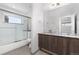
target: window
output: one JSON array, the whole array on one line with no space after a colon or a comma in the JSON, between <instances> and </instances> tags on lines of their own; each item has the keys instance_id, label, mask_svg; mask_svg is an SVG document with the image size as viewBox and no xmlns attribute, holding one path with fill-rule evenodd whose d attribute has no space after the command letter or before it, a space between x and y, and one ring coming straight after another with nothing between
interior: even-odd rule
<instances>
[{"instance_id":1,"label":"window","mask_svg":"<svg viewBox=\"0 0 79 59\"><path fill-rule=\"evenodd\" d=\"M21 17L13 16L5 16L5 23L12 23L21 24Z\"/></svg>"}]
</instances>

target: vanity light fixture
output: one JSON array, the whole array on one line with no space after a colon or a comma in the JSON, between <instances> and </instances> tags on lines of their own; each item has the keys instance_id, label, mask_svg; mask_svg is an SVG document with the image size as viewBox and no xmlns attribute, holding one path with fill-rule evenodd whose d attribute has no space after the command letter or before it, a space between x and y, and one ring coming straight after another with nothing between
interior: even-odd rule
<instances>
[{"instance_id":1,"label":"vanity light fixture","mask_svg":"<svg viewBox=\"0 0 79 59\"><path fill-rule=\"evenodd\" d=\"M60 6L60 3L51 3L49 4L48 4L50 9L56 8L56 7Z\"/></svg>"},{"instance_id":2,"label":"vanity light fixture","mask_svg":"<svg viewBox=\"0 0 79 59\"><path fill-rule=\"evenodd\" d=\"M64 5L68 5L70 3L49 3L48 6L50 10L53 9L64 6Z\"/></svg>"}]
</instances>

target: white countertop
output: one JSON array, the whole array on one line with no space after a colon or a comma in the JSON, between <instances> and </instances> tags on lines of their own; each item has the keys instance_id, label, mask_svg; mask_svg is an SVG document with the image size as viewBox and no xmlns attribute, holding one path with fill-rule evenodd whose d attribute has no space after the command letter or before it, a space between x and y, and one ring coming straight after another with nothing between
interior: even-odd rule
<instances>
[{"instance_id":1,"label":"white countertop","mask_svg":"<svg viewBox=\"0 0 79 59\"><path fill-rule=\"evenodd\" d=\"M40 33L43 34L52 35L59 36L68 37L75 38L79 38L79 35L64 35L58 34L46 33Z\"/></svg>"}]
</instances>

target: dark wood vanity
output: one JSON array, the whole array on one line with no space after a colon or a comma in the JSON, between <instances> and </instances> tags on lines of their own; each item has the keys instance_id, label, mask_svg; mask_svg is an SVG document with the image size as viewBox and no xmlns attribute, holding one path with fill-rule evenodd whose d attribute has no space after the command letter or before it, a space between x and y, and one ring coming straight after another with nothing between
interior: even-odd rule
<instances>
[{"instance_id":1,"label":"dark wood vanity","mask_svg":"<svg viewBox=\"0 0 79 59\"><path fill-rule=\"evenodd\" d=\"M39 32L38 37L39 41L38 39L39 43L39 49L50 54L57 53L55 54L62 55L69 55L74 54L72 55L77 54L79 54L79 38L68 37L62 36L53 35L45 34L40 34Z\"/></svg>"}]
</instances>

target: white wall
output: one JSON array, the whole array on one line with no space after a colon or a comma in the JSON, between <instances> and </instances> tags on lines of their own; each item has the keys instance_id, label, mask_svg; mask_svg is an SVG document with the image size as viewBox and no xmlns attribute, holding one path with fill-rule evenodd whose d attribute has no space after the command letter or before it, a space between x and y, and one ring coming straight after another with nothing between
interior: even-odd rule
<instances>
[{"instance_id":1,"label":"white wall","mask_svg":"<svg viewBox=\"0 0 79 59\"><path fill-rule=\"evenodd\" d=\"M38 49L38 33L42 33L43 31L43 12L42 7L43 9L42 4L38 3L39 4L36 3L34 4L33 5L33 9L32 13L33 11L32 16L32 34L31 47L31 52L33 53L37 51Z\"/></svg>"}]
</instances>

